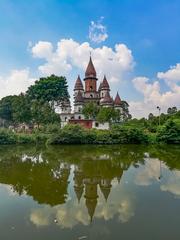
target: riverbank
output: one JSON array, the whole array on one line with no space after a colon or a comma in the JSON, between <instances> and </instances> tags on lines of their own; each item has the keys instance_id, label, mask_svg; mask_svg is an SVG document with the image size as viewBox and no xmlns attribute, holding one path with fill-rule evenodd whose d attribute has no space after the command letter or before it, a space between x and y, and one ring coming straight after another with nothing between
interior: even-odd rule
<instances>
[{"instance_id":1,"label":"riverbank","mask_svg":"<svg viewBox=\"0 0 180 240\"><path fill-rule=\"evenodd\" d=\"M156 133L149 132L147 129L135 126L116 125L112 126L110 130L86 129L78 125L68 125L61 129L58 125L53 125L39 129L30 134L21 132L17 133L7 129L0 129L0 145L15 144L41 144L41 143L53 145L58 144L150 144L161 143L180 144L180 129L175 123L171 121L165 125L160 128Z\"/></svg>"}]
</instances>

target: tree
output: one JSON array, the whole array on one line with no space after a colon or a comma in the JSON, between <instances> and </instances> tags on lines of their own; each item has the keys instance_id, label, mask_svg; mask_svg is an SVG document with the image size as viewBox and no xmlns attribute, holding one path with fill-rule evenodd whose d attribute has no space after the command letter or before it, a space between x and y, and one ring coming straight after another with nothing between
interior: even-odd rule
<instances>
[{"instance_id":1,"label":"tree","mask_svg":"<svg viewBox=\"0 0 180 240\"><path fill-rule=\"evenodd\" d=\"M173 114L177 113L177 107L174 106L174 107L171 108L170 106L167 110L168 115L169 114Z\"/></svg>"},{"instance_id":2,"label":"tree","mask_svg":"<svg viewBox=\"0 0 180 240\"><path fill-rule=\"evenodd\" d=\"M31 114L30 103L25 95L21 94L18 97L17 95L4 97L0 102L0 117L5 120L12 123L29 123L31 119Z\"/></svg>"},{"instance_id":3,"label":"tree","mask_svg":"<svg viewBox=\"0 0 180 240\"><path fill-rule=\"evenodd\" d=\"M37 100L45 103L46 102L51 103L51 105L53 108L55 103L59 103L65 100L69 99L68 87L66 78L61 76L61 77L53 75L50 75L52 76L41 78L39 79L41 80L36 81L35 84L29 87L27 92L27 96L32 100Z\"/></svg>"},{"instance_id":4,"label":"tree","mask_svg":"<svg viewBox=\"0 0 180 240\"><path fill-rule=\"evenodd\" d=\"M46 124L58 122L60 121L59 115L54 112L54 111L49 104L50 103L44 103L40 101L36 100L33 100L32 103L31 108L32 122L38 125L38 128L40 124Z\"/></svg>"},{"instance_id":5,"label":"tree","mask_svg":"<svg viewBox=\"0 0 180 240\"><path fill-rule=\"evenodd\" d=\"M12 105L13 99L17 96L9 96L2 98L0 101L0 118L1 118L7 121L11 121L13 120L12 117Z\"/></svg>"},{"instance_id":6,"label":"tree","mask_svg":"<svg viewBox=\"0 0 180 240\"><path fill-rule=\"evenodd\" d=\"M104 123L105 122L110 122L111 120L115 120L117 118L117 114L116 110L112 109L114 108L106 107L108 108L104 107L101 107L99 112L97 116L97 121Z\"/></svg>"},{"instance_id":7,"label":"tree","mask_svg":"<svg viewBox=\"0 0 180 240\"><path fill-rule=\"evenodd\" d=\"M125 101L121 101L121 106L123 111L122 112L122 117L123 121L126 121L132 118L131 114L129 112L129 104Z\"/></svg>"},{"instance_id":8,"label":"tree","mask_svg":"<svg viewBox=\"0 0 180 240\"><path fill-rule=\"evenodd\" d=\"M16 123L30 123L31 121L31 103L27 97L23 94L20 94L20 95L16 97L12 103L12 111L13 121Z\"/></svg>"},{"instance_id":9,"label":"tree","mask_svg":"<svg viewBox=\"0 0 180 240\"><path fill-rule=\"evenodd\" d=\"M152 120L154 117L155 116L151 113L149 113L148 118L148 120Z\"/></svg>"},{"instance_id":10,"label":"tree","mask_svg":"<svg viewBox=\"0 0 180 240\"><path fill-rule=\"evenodd\" d=\"M86 119L95 119L99 111L99 108L97 104L93 102L88 102L90 103L86 103L83 108L82 111L82 112L84 115Z\"/></svg>"},{"instance_id":11,"label":"tree","mask_svg":"<svg viewBox=\"0 0 180 240\"><path fill-rule=\"evenodd\" d=\"M157 139L158 141L162 141L168 143L180 143L180 126L174 121L170 119L170 120L167 121L160 129L157 135Z\"/></svg>"}]
</instances>

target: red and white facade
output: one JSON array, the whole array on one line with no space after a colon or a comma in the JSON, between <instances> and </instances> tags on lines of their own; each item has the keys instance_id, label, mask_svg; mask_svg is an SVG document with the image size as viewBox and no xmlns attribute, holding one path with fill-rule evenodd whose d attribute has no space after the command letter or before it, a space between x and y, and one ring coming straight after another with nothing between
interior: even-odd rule
<instances>
[{"instance_id":1,"label":"red and white facade","mask_svg":"<svg viewBox=\"0 0 180 240\"><path fill-rule=\"evenodd\" d=\"M91 56L86 70L85 72L84 83L83 85L83 83L79 75L78 75L74 88L74 110L75 111L71 112L71 107L70 102L63 103L65 107L61 108L61 114L60 114L62 126L66 125L68 122L73 123L78 123L88 128L92 128L93 127L98 128L97 125L102 129L106 129L109 128L109 123L101 124L98 125L95 121L91 120L92 124L91 124L85 120L83 113L82 115L82 110L84 105L89 102L93 102L103 107L113 107L122 111L121 104L121 100L118 93L117 94L114 100L113 99L110 94L110 87L106 77L105 75L103 79L98 86L98 80L95 68L92 61ZM86 125L87 122L87 127Z\"/></svg>"}]
</instances>

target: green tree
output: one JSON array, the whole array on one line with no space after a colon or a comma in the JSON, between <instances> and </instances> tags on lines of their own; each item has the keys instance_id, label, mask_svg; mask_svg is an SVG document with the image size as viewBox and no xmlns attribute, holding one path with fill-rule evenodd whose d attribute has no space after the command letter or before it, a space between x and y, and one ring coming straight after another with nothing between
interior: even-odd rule
<instances>
[{"instance_id":1,"label":"green tree","mask_svg":"<svg viewBox=\"0 0 180 240\"><path fill-rule=\"evenodd\" d=\"M14 95L15 96L7 96L1 99L0 102L0 118L1 118L7 121L11 121L9 122L13 121L13 103L18 96Z\"/></svg>"},{"instance_id":2,"label":"green tree","mask_svg":"<svg viewBox=\"0 0 180 240\"><path fill-rule=\"evenodd\" d=\"M55 103L59 103L67 99L69 99L68 87L66 78L61 76L61 77L53 75L50 75L52 76L41 78L35 82L35 84L29 87L27 92L27 96L32 100L37 100L45 103L46 102L51 103L51 105L53 108Z\"/></svg>"},{"instance_id":3,"label":"green tree","mask_svg":"<svg viewBox=\"0 0 180 240\"><path fill-rule=\"evenodd\" d=\"M170 119L160 128L160 129L157 135L157 139L158 141L162 141L168 143L180 143L180 124L179 126L178 122L174 121Z\"/></svg>"},{"instance_id":4,"label":"green tree","mask_svg":"<svg viewBox=\"0 0 180 240\"><path fill-rule=\"evenodd\" d=\"M151 112L148 116L148 120L152 120L154 116Z\"/></svg>"},{"instance_id":5,"label":"green tree","mask_svg":"<svg viewBox=\"0 0 180 240\"><path fill-rule=\"evenodd\" d=\"M132 118L131 114L129 112L129 104L125 101L121 101L121 106L123 111L122 112L122 117L123 121L126 121Z\"/></svg>"},{"instance_id":6,"label":"green tree","mask_svg":"<svg viewBox=\"0 0 180 240\"><path fill-rule=\"evenodd\" d=\"M31 121L31 103L27 97L23 94L20 94L20 95L16 97L12 103L12 110L13 122L18 123L30 123Z\"/></svg>"},{"instance_id":7,"label":"green tree","mask_svg":"<svg viewBox=\"0 0 180 240\"><path fill-rule=\"evenodd\" d=\"M99 111L99 106L94 102L88 102L90 103L86 103L83 108L82 111L82 112L84 115L86 119L95 119Z\"/></svg>"},{"instance_id":8,"label":"green tree","mask_svg":"<svg viewBox=\"0 0 180 240\"><path fill-rule=\"evenodd\" d=\"M109 122L115 119L117 117L116 113L117 114L115 110L113 108L107 107L108 108L104 107L101 107L99 112L97 116L97 121L104 123L105 122Z\"/></svg>"},{"instance_id":9,"label":"green tree","mask_svg":"<svg viewBox=\"0 0 180 240\"><path fill-rule=\"evenodd\" d=\"M173 114L177 113L177 107L174 106L174 107L171 108L170 106L167 110L168 115L169 114Z\"/></svg>"},{"instance_id":10,"label":"green tree","mask_svg":"<svg viewBox=\"0 0 180 240\"><path fill-rule=\"evenodd\" d=\"M38 128L40 124L47 124L51 123L60 122L60 119L58 114L56 114L49 104L50 103L44 103L40 101L36 100L34 100L32 101L31 110L32 122L38 125Z\"/></svg>"}]
</instances>

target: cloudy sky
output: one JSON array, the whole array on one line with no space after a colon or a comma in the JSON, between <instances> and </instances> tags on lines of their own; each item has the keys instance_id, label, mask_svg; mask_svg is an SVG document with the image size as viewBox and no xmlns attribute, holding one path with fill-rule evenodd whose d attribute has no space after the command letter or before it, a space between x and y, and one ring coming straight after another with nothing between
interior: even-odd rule
<instances>
[{"instance_id":1,"label":"cloudy sky","mask_svg":"<svg viewBox=\"0 0 180 240\"><path fill-rule=\"evenodd\" d=\"M21 0L0 0L0 98L10 94L17 94L26 90L28 86L41 76L46 76L53 73L66 76L68 80L70 94L72 94L73 85L79 73L83 80L85 69L91 52L94 63L100 81L105 73L112 87L112 96L118 90L121 98L129 102L130 106L130 110L134 117L138 117L147 116L150 111L157 115L156 105L161 106L163 112L169 107L175 106L180 107L180 26L180 4L179 0L160 0L156 1L134 0L105 0L101 1L71 0L29 0L25 1Z\"/></svg>"}]
</instances>

